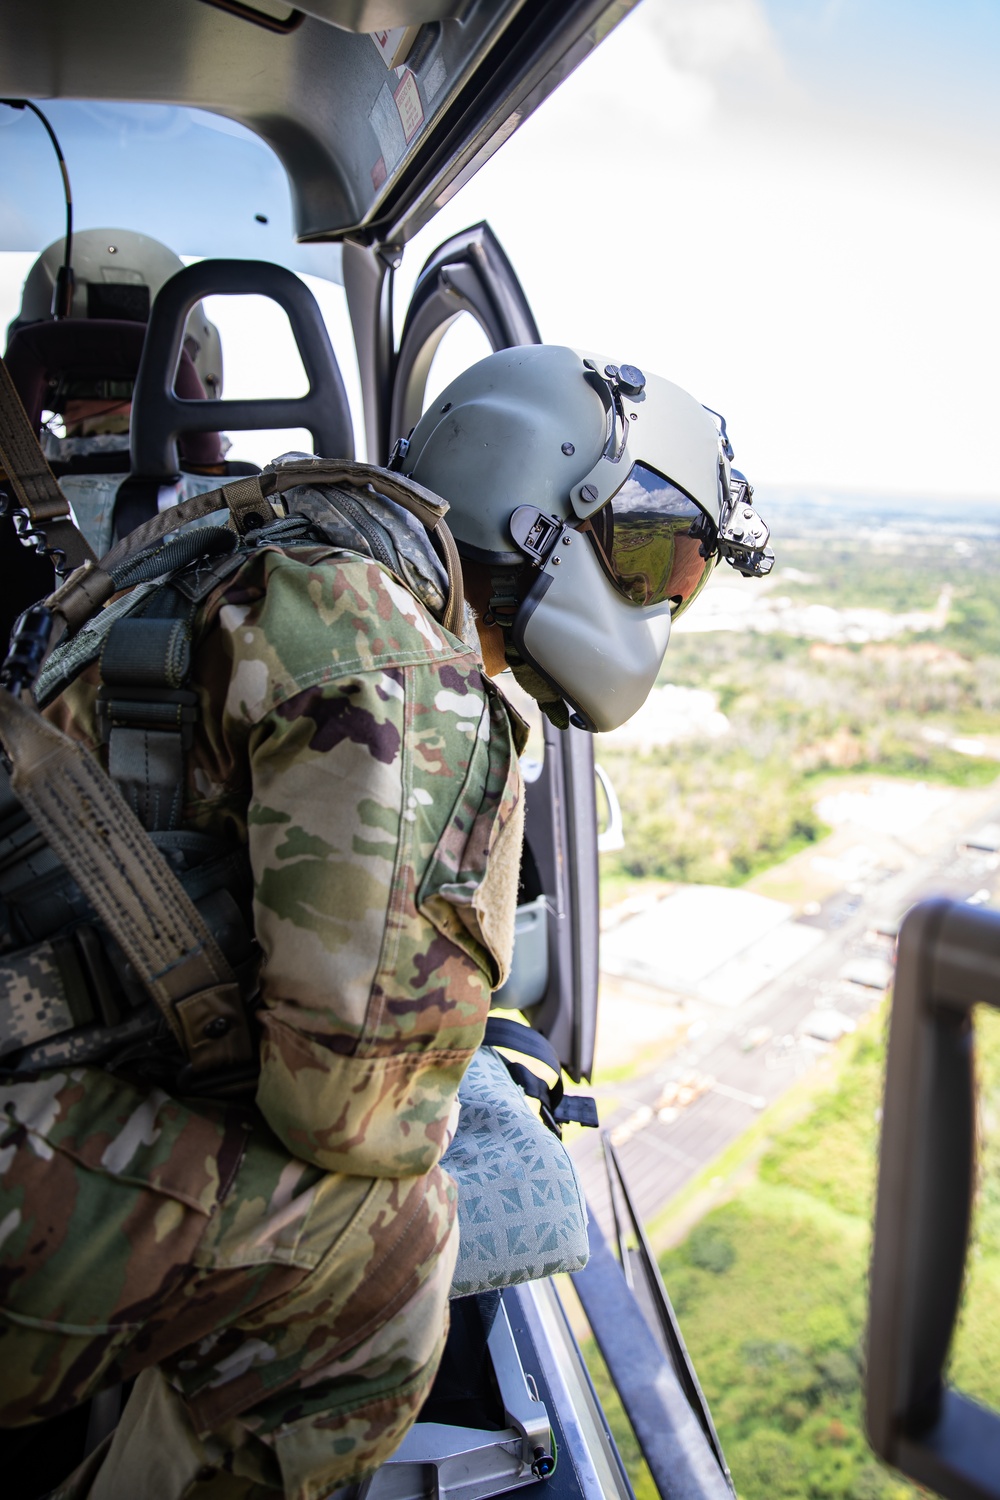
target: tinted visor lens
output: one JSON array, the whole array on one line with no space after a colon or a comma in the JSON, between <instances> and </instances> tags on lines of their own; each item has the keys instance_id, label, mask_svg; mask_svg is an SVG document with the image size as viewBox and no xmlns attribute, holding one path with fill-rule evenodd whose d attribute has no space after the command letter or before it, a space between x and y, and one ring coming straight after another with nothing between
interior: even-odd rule
<instances>
[{"instance_id":1,"label":"tinted visor lens","mask_svg":"<svg viewBox=\"0 0 1000 1500\"><path fill-rule=\"evenodd\" d=\"M624 485L591 520L588 534L612 583L626 600L642 607L672 601L675 615L697 595L715 563L716 526L702 508L675 485L641 464L634 465Z\"/></svg>"}]
</instances>

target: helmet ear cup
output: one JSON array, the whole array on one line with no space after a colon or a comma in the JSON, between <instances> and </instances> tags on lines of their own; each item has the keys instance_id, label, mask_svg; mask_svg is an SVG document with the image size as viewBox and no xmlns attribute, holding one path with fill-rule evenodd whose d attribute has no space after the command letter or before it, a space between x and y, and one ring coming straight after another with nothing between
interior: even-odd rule
<instances>
[{"instance_id":1,"label":"helmet ear cup","mask_svg":"<svg viewBox=\"0 0 1000 1500\"><path fill-rule=\"evenodd\" d=\"M575 532L561 538L523 600L513 624L513 641L522 658L558 689L591 730L605 732L620 726L640 707L653 686L669 642L671 615L670 603L644 608L626 602L611 585L584 535Z\"/></svg>"}]
</instances>

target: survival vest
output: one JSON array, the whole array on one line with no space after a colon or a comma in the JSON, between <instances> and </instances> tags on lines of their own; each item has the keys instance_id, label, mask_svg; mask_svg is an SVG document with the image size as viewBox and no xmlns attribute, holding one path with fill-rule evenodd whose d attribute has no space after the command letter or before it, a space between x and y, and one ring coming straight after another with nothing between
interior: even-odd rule
<instances>
[{"instance_id":1,"label":"survival vest","mask_svg":"<svg viewBox=\"0 0 1000 1500\"><path fill-rule=\"evenodd\" d=\"M184 760L199 709L190 685L192 625L206 596L256 548L324 542L380 560L455 633L462 634L464 606L457 549L442 521L447 504L398 474L365 465L294 455L256 477L239 480L165 511L119 543L98 563L88 556L41 607L27 612L15 637L0 691L0 735L11 771L0 775L0 1068L21 1072L62 1065L96 1064L184 1094L234 1095L254 1088L258 1052L254 1030L258 958L252 930L252 884L246 848L180 827ZM89 663L100 659L98 723L108 750L109 771L39 714ZM59 630L63 636L38 670L38 659ZM188 526L221 511L224 525ZM66 542L66 525L60 516L60 547ZM444 566L429 543L437 540Z\"/></svg>"}]
</instances>

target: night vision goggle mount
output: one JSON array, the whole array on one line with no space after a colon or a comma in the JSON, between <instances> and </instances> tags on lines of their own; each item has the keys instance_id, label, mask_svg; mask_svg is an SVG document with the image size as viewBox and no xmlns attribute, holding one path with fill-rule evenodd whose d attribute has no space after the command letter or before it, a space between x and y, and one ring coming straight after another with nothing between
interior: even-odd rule
<instances>
[{"instance_id":1,"label":"night vision goggle mount","mask_svg":"<svg viewBox=\"0 0 1000 1500\"><path fill-rule=\"evenodd\" d=\"M751 505L753 489L746 477L736 469L731 469L728 493L723 498L720 510L717 547L720 556L745 577L763 577L770 573L774 563L774 552L767 545L769 538L769 528Z\"/></svg>"}]
</instances>

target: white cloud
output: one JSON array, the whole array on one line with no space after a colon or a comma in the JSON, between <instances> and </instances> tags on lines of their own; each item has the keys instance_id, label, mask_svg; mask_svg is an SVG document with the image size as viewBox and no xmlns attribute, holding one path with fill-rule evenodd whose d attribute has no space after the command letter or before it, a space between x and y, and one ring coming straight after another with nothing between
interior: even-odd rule
<instances>
[{"instance_id":1,"label":"white cloud","mask_svg":"<svg viewBox=\"0 0 1000 1500\"><path fill-rule=\"evenodd\" d=\"M560 89L556 100L550 100L541 111L547 118L543 130L570 152L579 151L581 127L589 144L602 139L609 151L631 156L663 137L687 138L707 125L734 89L738 97L750 96L770 100L788 94L790 85L773 31L758 0L644 0Z\"/></svg>"},{"instance_id":2,"label":"white cloud","mask_svg":"<svg viewBox=\"0 0 1000 1500\"><path fill-rule=\"evenodd\" d=\"M636 16L636 30L656 38L670 62L683 72L714 77L738 67L762 69L773 78L784 76L784 67L773 31L759 0L675 0L669 4L645 4Z\"/></svg>"}]
</instances>

